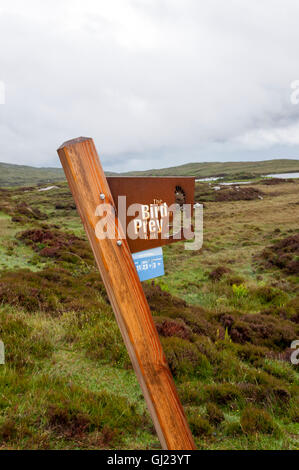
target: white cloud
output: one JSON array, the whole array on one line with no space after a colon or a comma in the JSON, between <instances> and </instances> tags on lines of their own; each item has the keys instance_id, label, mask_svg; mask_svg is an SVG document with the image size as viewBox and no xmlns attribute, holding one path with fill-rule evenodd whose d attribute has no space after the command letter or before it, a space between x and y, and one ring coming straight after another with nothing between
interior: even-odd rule
<instances>
[{"instance_id":1,"label":"white cloud","mask_svg":"<svg viewBox=\"0 0 299 470\"><path fill-rule=\"evenodd\" d=\"M5 83L1 81L0 82L0 105L6 104L5 103Z\"/></svg>"},{"instance_id":2,"label":"white cloud","mask_svg":"<svg viewBox=\"0 0 299 470\"><path fill-rule=\"evenodd\" d=\"M243 145L247 147L252 149L267 148L271 147L275 145L299 145L299 122L291 126L278 128L259 129L246 133L239 137L235 139L235 142Z\"/></svg>"},{"instance_id":3,"label":"white cloud","mask_svg":"<svg viewBox=\"0 0 299 470\"><path fill-rule=\"evenodd\" d=\"M193 0L55 0L50 2L10 0L2 0L0 12L0 79L6 82L6 105L0 107L0 161L38 165L59 165L55 149L65 140L81 135L93 136L101 152L106 168L118 170L167 166L180 163L213 159L238 159L298 155L298 144L299 107L291 104L291 83L299 78L298 53L299 30L297 24L299 5L296 0L237 0L200 2Z\"/></svg>"}]
</instances>

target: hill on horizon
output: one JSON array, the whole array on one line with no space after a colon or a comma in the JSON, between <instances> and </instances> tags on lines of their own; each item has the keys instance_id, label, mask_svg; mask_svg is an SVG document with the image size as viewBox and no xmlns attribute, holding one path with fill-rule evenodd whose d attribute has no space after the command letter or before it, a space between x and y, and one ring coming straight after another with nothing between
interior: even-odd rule
<instances>
[{"instance_id":1,"label":"hill on horizon","mask_svg":"<svg viewBox=\"0 0 299 470\"><path fill-rule=\"evenodd\" d=\"M2 163L0 161L0 187L19 186L23 186L39 184L45 184L54 182L65 181L65 176L62 168L38 168L30 166Z\"/></svg>"},{"instance_id":2,"label":"hill on horizon","mask_svg":"<svg viewBox=\"0 0 299 470\"><path fill-rule=\"evenodd\" d=\"M216 177L223 177L232 178L236 177L249 178L256 177L271 173L286 173L299 172L299 159L275 159L255 162L215 162L189 163L177 166L159 169L154 169L142 171L133 171L122 173L117 173L106 171L106 176L193 176L197 178ZM4 163L0 163L0 187L19 186L28 186L38 184L45 184L63 181L66 179L62 168L39 168L28 166Z\"/></svg>"},{"instance_id":3,"label":"hill on horizon","mask_svg":"<svg viewBox=\"0 0 299 470\"><path fill-rule=\"evenodd\" d=\"M178 166L159 169L155 169L143 171L134 171L123 173L124 176L194 176L199 178L214 177L229 177L241 174L252 176L259 176L272 173L276 173L299 172L299 159L271 159L273 160L257 161L235 162L215 162L189 163Z\"/></svg>"}]
</instances>

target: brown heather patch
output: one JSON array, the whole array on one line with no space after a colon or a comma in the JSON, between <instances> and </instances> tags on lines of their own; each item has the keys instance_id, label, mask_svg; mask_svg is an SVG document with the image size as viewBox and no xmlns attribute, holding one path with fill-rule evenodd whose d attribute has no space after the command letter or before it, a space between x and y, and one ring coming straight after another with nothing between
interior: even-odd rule
<instances>
[{"instance_id":1,"label":"brown heather patch","mask_svg":"<svg viewBox=\"0 0 299 470\"><path fill-rule=\"evenodd\" d=\"M23 241L30 246L43 257L48 257L57 259L57 260L69 262L75 264L81 263L83 261L92 265L94 264L94 258L88 242L70 233L66 233L58 230L47 227L43 228L24 231L18 234L18 239Z\"/></svg>"},{"instance_id":2,"label":"brown heather patch","mask_svg":"<svg viewBox=\"0 0 299 470\"><path fill-rule=\"evenodd\" d=\"M175 336L186 340L190 340L192 335L192 330L188 327L186 325L183 321L177 321L169 319L166 319L161 322L158 317L156 321L156 327L159 334L160 335L164 337L168 337Z\"/></svg>"},{"instance_id":3,"label":"brown heather patch","mask_svg":"<svg viewBox=\"0 0 299 470\"><path fill-rule=\"evenodd\" d=\"M228 383L223 383L219 384L206 385L204 388L204 395L206 400L207 396L213 402L221 406L227 406L233 402L242 400L242 394L239 387L236 385Z\"/></svg>"},{"instance_id":4,"label":"brown heather patch","mask_svg":"<svg viewBox=\"0 0 299 470\"><path fill-rule=\"evenodd\" d=\"M97 450L102 449L113 448L113 444L115 447L115 439L117 438L117 434L115 430L112 430L109 426L105 426L101 431L102 432L97 432L91 433L80 442L80 448L83 448L87 450L93 449Z\"/></svg>"},{"instance_id":5,"label":"brown heather patch","mask_svg":"<svg viewBox=\"0 0 299 470\"><path fill-rule=\"evenodd\" d=\"M299 297L297 294L297 296L281 307L279 306L271 306L264 309L262 313L265 315L274 316L280 317L280 318L289 320L297 324L299 324Z\"/></svg>"},{"instance_id":6,"label":"brown heather patch","mask_svg":"<svg viewBox=\"0 0 299 470\"><path fill-rule=\"evenodd\" d=\"M91 421L88 415L84 413L70 410L68 408L62 407L58 405L50 405L47 412L50 427L54 429L57 434L64 434L68 439L81 436L88 431L91 425Z\"/></svg>"},{"instance_id":7,"label":"brown heather patch","mask_svg":"<svg viewBox=\"0 0 299 470\"><path fill-rule=\"evenodd\" d=\"M221 409L214 403L208 403L207 406L207 413L210 424L214 425L215 426L219 426L225 419L224 415Z\"/></svg>"},{"instance_id":8,"label":"brown heather patch","mask_svg":"<svg viewBox=\"0 0 299 470\"><path fill-rule=\"evenodd\" d=\"M293 423L298 423L299 425L299 406L297 407L296 407L290 411L290 417Z\"/></svg>"},{"instance_id":9,"label":"brown heather patch","mask_svg":"<svg viewBox=\"0 0 299 470\"><path fill-rule=\"evenodd\" d=\"M220 266L218 267L209 273L209 278L213 281L218 281L226 274L230 273L231 271L230 269L224 266Z\"/></svg>"},{"instance_id":10,"label":"brown heather patch","mask_svg":"<svg viewBox=\"0 0 299 470\"><path fill-rule=\"evenodd\" d=\"M188 419L188 420L191 431L193 435L194 436L198 437L211 436L213 431L213 427L211 425L208 420L198 414L191 413Z\"/></svg>"},{"instance_id":11,"label":"brown heather patch","mask_svg":"<svg viewBox=\"0 0 299 470\"><path fill-rule=\"evenodd\" d=\"M97 299L99 295L107 299L105 290L99 274L95 272L87 274L80 274L75 277L67 270L60 268L54 269L52 268L37 272L33 272L28 270L22 270L11 272L3 272L0 276L0 302L14 306L18 306L30 312L38 311L42 311L57 315L64 311L72 311L96 310L100 307Z\"/></svg>"},{"instance_id":12,"label":"brown heather patch","mask_svg":"<svg viewBox=\"0 0 299 470\"><path fill-rule=\"evenodd\" d=\"M76 210L76 204L73 202L64 201L62 202L57 202L55 205L55 209L60 210Z\"/></svg>"},{"instance_id":13,"label":"brown heather patch","mask_svg":"<svg viewBox=\"0 0 299 470\"><path fill-rule=\"evenodd\" d=\"M291 394L285 386L278 385L279 381L265 374L269 383L258 383L258 373L251 378L251 382L246 382L232 383L228 382L208 384L203 384L199 387L193 382L182 382L179 386L179 393L182 400L185 405L202 406L207 403L217 405L211 412L211 416L216 413L217 407L229 408L233 410L238 408L243 410L247 405L254 404L284 414L289 405L292 396L298 396L298 390L295 389Z\"/></svg>"},{"instance_id":14,"label":"brown heather patch","mask_svg":"<svg viewBox=\"0 0 299 470\"><path fill-rule=\"evenodd\" d=\"M264 197L264 193L256 188L250 187L239 187L233 186L233 187L222 189L216 192L216 202L235 201L240 201L245 200L243 201L255 200Z\"/></svg>"},{"instance_id":15,"label":"brown heather patch","mask_svg":"<svg viewBox=\"0 0 299 470\"><path fill-rule=\"evenodd\" d=\"M27 202L23 201L19 201L12 198L15 193L9 190L0 189L0 210L7 214L11 216L13 222L27 223L36 220L45 220L49 217L37 208L31 207Z\"/></svg>"},{"instance_id":16,"label":"brown heather patch","mask_svg":"<svg viewBox=\"0 0 299 470\"><path fill-rule=\"evenodd\" d=\"M189 377L193 375L204 378L210 376L212 372L212 368L209 361L206 356L201 353L195 344L177 337L171 337L163 338L162 336L161 340L162 344L170 369L174 376L184 380L185 377Z\"/></svg>"},{"instance_id":17,"label":"brown heather patch","mask_svg":"<svg viewBox=\"0 0 299 470\"><path fill-rule=\"evenodd\" d=\"M259 314L236 315L230 314L224 314L219 316L219 319L222 325L227 329L232 341L242 344L251 343L257 346L265 346L273 349L274 350L283 350L288 347L291 343L299 334L299 327L288 320L284 320L267 315Z\"/></svg>"},{"instance_id":18,"label":"brown heather patch","mask_svg":"<svg viewBox=\"0 0 299 470\"><path fill-rule=\"evenodd\" d=\"M268 247L264 250L260 256L264 265L267 267L276 267L281 269L288 274L299 274L299 234L285 238Z\"/></svg>"},{"instance_id":19,"label":"brown heather patch","mask_svg":"<svg viewBox=\"0 0 299 470\"><path fill-rule=\"evenodd\" d=\"M164 291L159 286L152 283L151 285L147 284L144 285L144 290L151 309L154 316L161 316L176 320L181 319L187 326L191 328L192 332L199 335L204 335L216 340L219 335L219 326L210 321L208 313L201 307L189 305L183 300Z\"/></svg>"},{"instance_id":20,"label":"brown heather patch","mask_svg":"<svg viewBox=\"0 0 299 470\"><path fill-rule=\"evenodd\" d=\"M29 219L42 220L44 220L48 218L46 214L42 213L38 208L33 208L29 206L26 202L20 202L19 204L18 202L14 210L14 217L23 216L24 216Z\"/></svg>"},{"instance_id":21,"label":"brown heather patch","mask_svg":"<svg viewBox=\"0 0 299 470\"><path fill-rule=\"evenodd\" d=\"M91 392L81 388L73 384L62 383L60 389L49 390L47 397L48 403L45 410L45 417L49 428L57 435L70 439L75 438L76 440L85 439L89 436L94 439L94 433L101 433L102 443L105 439L107 444L112 442L117 436L119 440L129 432L134 432L137 427L148 427L148 419L143 415L139 414L135 405L130 404L128 400L122 396L112 394L105 391L95 392Z\"/></svg>"},{"instance_id":22,"label":"brown heather patch","mask_svg":"<svg viewBox=\"0 0 299 470\"><path fill-rule=\"evenodd\" d=\"M17 433L17 430L16 425L13 419L9 418L7 418L0 426L0 439L5 442L9 441L16 437Z\"/></svg>"},{"instance_id":23,"label":"brown heather patch","mask_svg":"<svg viewBox=\"0 0 299 470\"><path fill-rule=\"evenodd\" d=\"M261 184L269 186L274 185L278 185L284 183L292 183L295 181L291 179L274 178L270 178L268 179L263 180L258 184Z\"/></svg>"},{"instance_id":24,"label":"brown heather patch","mask_svg":"<svg viewBox=\"0 0 299 470\"><path fill-rule=\"evenodd\" d=\"M259 433L264 434L278 434L278 429L273 420L270 414L266 411L262 409L259 409L253 406L249 405L243 412L240 423L243 430L246 434L255 434Z\"/></svg>"}]
</instances>

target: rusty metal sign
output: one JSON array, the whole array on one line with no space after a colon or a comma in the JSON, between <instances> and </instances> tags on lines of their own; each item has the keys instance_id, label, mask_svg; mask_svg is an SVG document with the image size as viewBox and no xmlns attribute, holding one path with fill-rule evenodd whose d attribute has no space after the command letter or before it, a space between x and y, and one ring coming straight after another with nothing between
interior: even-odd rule
<instances>
[{"instance_id":1,"label":"rusty metal sign","mask_svg":"<svg viewBox=\"0 0 299 470\"><path fill-rule=\"evenodd\" d=\"M191 177L106 177L111 191L116 208L118 205L119 196L126 196L126 221L127 227L134 225L136 232L139 231L139 237L135 239L127 238L130 249L132 253L140 252L146 250L163 246L177 241L186 239L184 233L189 232L180 228L180 233L176 232L175 236L168 233L169 238L165 238L165 230L169 230L163 222L168 218L170 225L173 219L173 215L169 208L176 204L180 206L187 205L193 206L194 200L195 178ZM192 230L191 219L189 229ZM136 207L134 209L130 211L130 207ZM120 213L117 217L121 218Z\"/></svg>"}]
</instances>

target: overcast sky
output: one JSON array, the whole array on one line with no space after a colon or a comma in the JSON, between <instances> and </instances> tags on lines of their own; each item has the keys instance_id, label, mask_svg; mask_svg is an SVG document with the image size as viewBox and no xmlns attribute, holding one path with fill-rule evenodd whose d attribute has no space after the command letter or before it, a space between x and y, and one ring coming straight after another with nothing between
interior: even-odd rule
<instances>
[{"instance_id":1,"label":"overcast sky","mask_svg":"<svg viewBox=\"0 0 299 470\"><path fill-rule=\"evenodd\" d=\"M291 103L291 83L299 78L299 0L293 0L25 0L0 0L0 80L5 83L5 104L0 106L0 161L38 166L59 166L56 149L63 141L83 135L93 137L100 153L105 169L116 171L165 167L195 161L255 160L284 157L299 158L299 106Z\"/></svg>"}]
</instances>

